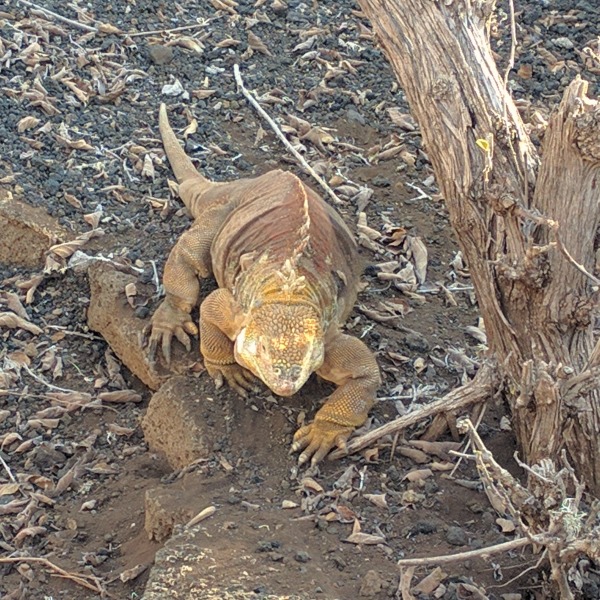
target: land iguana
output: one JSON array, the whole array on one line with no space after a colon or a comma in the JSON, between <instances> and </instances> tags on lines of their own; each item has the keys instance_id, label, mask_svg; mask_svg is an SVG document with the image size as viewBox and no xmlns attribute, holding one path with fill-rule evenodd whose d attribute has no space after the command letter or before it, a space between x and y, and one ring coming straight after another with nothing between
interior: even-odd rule
<instances>
[{"instance_id":1,"label":"land iguana","mask_svg":"<svg viewBox=\"0 0 600 600\"><path fill-rule=\"evenodd\" d=\"M381 379L374 355L363 342L340 331L355 302L361 271L356 242L339 214L293 173L274 169L261 176L224 183L211 182L197 171L179 143L169 123L165 104L160 105L159 126L164 148L179 185L179 195L195 221L177 242L166 261L163 280L166 297L151 319L149 347L153 357L159 344L169 364L173 337L191 351L190 335L198 335L198 329L191 318L191 310L199 303L200 279L213 275L219 287L201 302L199 323L200 347L206 369L219 388L225 381L244 398L261 379L276 395L289 396L298 391L313 372L338 386L316 414L314 421L296 431L291 451L302 451L298 462L316 464L334 447L343 448L353 430L365 422Z\"/></svg>"}]
</instances>

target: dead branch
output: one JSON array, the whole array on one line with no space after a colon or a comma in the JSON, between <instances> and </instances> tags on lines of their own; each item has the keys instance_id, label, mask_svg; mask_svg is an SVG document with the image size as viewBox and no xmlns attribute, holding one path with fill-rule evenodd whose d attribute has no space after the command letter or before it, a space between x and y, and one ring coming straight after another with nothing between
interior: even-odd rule
<instances>
[{"instance_id":1,"label":"dead branch","mask_svg":"<svg viewBox=\"0 0 600 600\"><path fill-rule=\"evenodd\" d=\"M485 559L492 555L524 547L532 543L530 540L524 537L520 537L510 541L479 549L452 554L418 558L402 559L397 562L397 565L401 567L412 567L432 565L448 564L476 558L481 558Z\"/></svg>"},{"instance_id":2,"label":"dead branch","mask_svg":"<svg viewBox=\"0 0 600 600\"><path fill-rule=\"evenodd\" d=\"M104 597L107 596L116 600L116 597L106 591L100 584L97 577L89 575L70 573L61 568L47 559L42 557L28 557L23 556L19 557L0 557L0 564L23 563L31 563L36 562L42 564L62 578L68 579L81 586L100 594Z\"/></svg>"},{"instance_id":3,"label":"dead branch","mask_svg":"<svg viewBox=\"0 0 600 600\"><path fill-rule=\"evenodd\" d=\"M275 122L246 88L243 81L238 64L234 64L234 74L236 82L241 92L262 117L266 120L278 138L301 165L318 183L323 188L334 203L338 205L343 203L327 183L314 170L300 153L293 147Z\"/></svg>"},{"instance_id":4,"label":"dead branch","mask_svg":"<svg viewBox=\"0 0 600 600\"><path fill-rule=\"evenodd\" d=\"M27 0L16 0L20 3L28 7L40 12L45 16L51 20L59 21L88 32L98 32L97 28L85 24L68 18L41 6Z\"/></svg>"},{"instance_id":5,"label":"dead branch","mask_svg":"<svg viewBox=\"0 0 600 600\"><path fill-rule=\"evenodd\" d=\"M347 445L346 450L336 450L329 455L329 459L336 459L348 454L353 454L373 444L380 438L397 433L423 420L434 416L439 413L446 412L451 413L483 401L492 396L496 382L495 370L487 364L482 366L473 380L466 385L452 391L442 398L406 415L398 418L351 440Z\"/></svg>"}]
</instances>

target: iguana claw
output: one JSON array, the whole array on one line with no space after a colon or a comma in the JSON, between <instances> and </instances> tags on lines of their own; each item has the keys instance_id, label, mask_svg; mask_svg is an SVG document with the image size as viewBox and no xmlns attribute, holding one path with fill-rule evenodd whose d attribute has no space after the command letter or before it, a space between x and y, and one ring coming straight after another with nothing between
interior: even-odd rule
<instances>
[{"instance_id":1,"label":"iguana claw","mask_svg":"<svg viewBox=\"0 0 600 600\"><path fill-rule=\"evenodd\" d=\"M354 428L341 425L327 421L316 420L312 423L302 427L294 434L294 441L291 448L291 452L303 451L300 455L298 460L299 466L310 460L312 467L319 462L335 447L343 451L346 451L346 442Z\"/></svg>"},{"instance_id":2,"label":"iguana claw","mask_svg":"<svg viewBox=\"0 0 600 600\"><path fill-rule=\"evenodd\" d=\"M150 324L146 329L145 333L150 333L148 348L148 353L151 360L155 358L157 348L159 344L161 345L162 353L167 364L170 364L171 358L171 348L172 338L175 337L190 353L191 347L190 335L197 336L198 329L191 319L188 313L164 302L159 307L155 313Z\"/></svg>"},{"instance_id":3,"label":"iguana claw","mask_svg":"<svg viewBox=\"0 0 600 600\"><path fill-rule=\"evenodd\" d=\"M257 384L258 379L248 370L235 363L224 365L220 365L205 358L204 362L207 372L214 379L217 389L223 386L224 381L242 397L247 398L249 391L256 392L261 391Z\"/></svg>"}]
</instances>

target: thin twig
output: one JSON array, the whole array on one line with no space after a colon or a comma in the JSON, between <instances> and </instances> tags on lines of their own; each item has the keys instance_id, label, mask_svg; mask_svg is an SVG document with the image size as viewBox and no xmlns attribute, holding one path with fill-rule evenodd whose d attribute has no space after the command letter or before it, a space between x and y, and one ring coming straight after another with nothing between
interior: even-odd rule
<instances>
[{"instance_id":1,"label":"thin twig","mask_svg":"<svg viewBox=\"0 0 600 600\"><path fill-rule=\"evenodd\" d=\"M547 552L545 548L540 558L536 563L536 564L529 567L520 572L519 574L507 581L501 584L488 586L487 590L488 589L498 589L506 587L519 579L529 572L532 571L538 571L542 563L546 558Z\"/></svg>"},{"instance_id":2,"label":"thin twig","mask_svg":"<svg viewBox=\"0 0 600 600\"><path fill-rule=\"evenodd\" d=\"M70 19L27 0L16 0L26 6L41 12L50 19L62 22L85 31L98 33L98 29L80 22Z\"/></svg>"},{"instance_id":3,"label":"thin twig","mask_svg":"<svg viewBox=\"0 0 600 600\"><path fill-rule=\"evenodd\" d=\"M515 63L516 45L516 37L517 35L515 17L515 12L513 0L509 0L510 21L511 31L511 44L509 58L504 78L504 87L507 88L509 74L513 67ZM505 102L505 112L507 107ZM504 116L506 120L506 112Z\"/></svg>"},{"instance_id":4,"label":"thin twig","mask_svg":"<svg viewBox=\"0 0 600 600\"><path fill-rule=\"evenodd\" d=\"M3 467L11 480L13 483L17 483L17 481L12 472L10 468L0 454L0 463Z\"/></svg>"},{"instance_id":5,"label":"thin twig","mask_svg":"<svg viewBox=\"0 0 600 600\"><path fill-rule=\"evenodd\" d=\"M600 286L600 280L592 274L581 264L576 261L564 245L560 236L557 222L553 228L555 235L557 247L572 265L584 275L590 279L596 286Z\"/></svg>"},{"instance_id":6,"label":"thin twig","mask_svg":"<svg viewBox=\"0 0 600 600\"><path fill-rule=\"evenodd\" d=\"M483 548L454 554L425 557L420 558L402 559L397 562L398 567L423 566L435 564L448 564L476 558L484 558L493 554L496 554L511 550L517 549L532 544L529 539L522 537L510 541Z\"/></svg>"},{"instance_id":7,"label":"thin twig","mask_svg":"<svg viewBox=\"0 0 600 600\"><path fill-rule=\"evenodd\" d=\"M74 390L59 387L49 383L31 371L24 363L21 367L34 379L43 385L52 390L59 392L72 393Z\"/></svg>"},{"instance_id":8,"label":"thin twig","mask_svg":"<svg viewBox=\"0 0 600 600\"><path fill-rule=\"evenodd\" d=\"M170 29L156 30L145 31L141 32L137 32L125 33L128 37L136 37L153 35L164 34L169 34L187 30L196 29L204 27L208 24L208 20L207 22L199 23L192 25L183 26L175 28Z\"/></svg>"},{"instance_id":9,"label":"thin twig","mask_svg":"<svg viewBox=\"0 0 600 600\"><path fill-rule=\"evenodd\" d=\"M319 184L326 192L335 204L344 204L329 186L314 170L300 153L292 146L273 119L267 113L258 102L246 88L243 82L238 64L234 64L234 74L236 82L241 92L257 111L267 122L271 127L276 135L292 155L299 161L301 165Z\"/></svg>"},{"instance_id":10,"label":"thin twig","mask_svg":"<svg viewBox=\"0 0 600 600\"><path fill-rule=\"evenodd\" d=\"M96 577L88 575L70 573L51 562L47 559L42 557L23 557L0 557L0 564L18 563L22 562L29 563L34 562L41 563L62 577L69 579L81 586L103 595L107 595L112 598L114 598L114 596L108 593L99 583ZM94 581L95 585L92 585L88 580Z\"/></svg>"},{"instance_id":11,"label":"thin twig","mask_svg":"<svg viewBox=\"0 0 600 600\"><path fill-rule=\"evenodd\" d=\"M463 460L467 455L470 448L472 444L472 440L473 439L469 438L460 456L453 469L448 476L449 479L453 479L456 472ZM486 411L486 404L484 404L480 414L479 415L474 426L476 431L478 429L482 421Z\"/></svg>"}]
</instances>

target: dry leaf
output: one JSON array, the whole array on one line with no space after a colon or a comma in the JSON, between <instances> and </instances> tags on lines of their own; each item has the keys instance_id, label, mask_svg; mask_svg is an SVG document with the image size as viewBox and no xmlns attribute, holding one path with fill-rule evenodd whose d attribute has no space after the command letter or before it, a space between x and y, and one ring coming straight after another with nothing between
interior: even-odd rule
<instances>
[{"instance_id":1,"label":"dry leaf","mask_svg":"<svg viewBox=\"0 0 600 600\"><path fill-rule=\"evenodd\" d=\"M98 205L93 213L89 213L84 215L84 220L94 229L98 228L101 219L103 215L103 210L102 205Z\"/></svg>"},{"instance_id":2,"label":"dry leaf","mask_svg":"<svg viewBox=\"0 0 600 600\"><path fill-rule=\"evenodd\" d=\"M365 494L364 497L376 506L380 508L388 508L386 497L386 493L383 494Z\"/></svg>"},{"instance_id":3,"label":"dry leaf","mask_svg":"<svg viewBox=\"0 0 600 600\"><path fill-rule=\"evenodd\" d=\"M259 52L268 56L272 56L272 55L268 48L260 38L255 34L251 31L248 31L248 43L250 48L255 51Z\"/></svg>"},{"instance_id":4,"label":"dry leaf","mask_svg":"<svg viewBox=\"0 0 600 600\"><path fill-rule=\"evenodd\" d=\"M0 484L0 496L4 496L13 495L18 492L20 488L20 484L16 483L6 483L4 484Z\"/></svg>"},{"instance_id":5,"label":"dry leaf","mask_svg":"<svg viewBox=\"0 0 600 600\"><path fill-rule=\"evenodd\" d=\"M17 126L17 132L22 133L27 130L37 126L40 122L40 120L33 116L26 116L18 121Z\"/></svg>"},{"instance_id":6,"label":"dry leaf","mask_svg":"<svg viewBox=\"0 0 600 600\"><path fill-rule=\"evenodd\" d=\"M383 544L387 541L381 536L359 532L357 533L352 533L348 538L342 541L359 545L372 545Z\"/></svg>"},{"instance_id":7,"label":"dry leaf","mask_svg":"<svg viewBox=\"0 0 600 600\"><path fill-rule=\"evenodd\" d=\"M216 93L216 90L212 89L200 89L198 90L192 91L192 95L200 100L205 99L211 96Z\"/></svg>"},{"instance_id":8,"label":"dry leaf","mask_svg":"<svg viewBox=\"0 0 600 600\"><path fill-rule=\"evenodd\" d=\"M22 528L19 532L13 539L13 541L16 545L20 546L24 541L28 537L33 537L39 535L43 535L47 533L47 529L45 527L37 526L31 526L33 527Z\"/></svg>"},{"instance_id":9,"label":"dry leaf","mask_svg":"<svg viewBox=\"0 0 600 600\"><path fill-rule=\"evenodd\" d=\"M411 591L428 596L429 596L438 588L440 584L448 575L438 566L428 575L421 580L417 585L413 587Z\"/></svg>"},{"instance_id":10,"label":"dry leaf","mask_svg":"<svg viewBox=\"0 0 600 600\"><path fill-rule=\"evenodd\" d=\"M324 488L317 482L313 478L309 477L304 477L301 482L301 485L303 489L319 494L324 492Z\"/></svg>"},{"instance_id":11,"label":"dry leaf","mask_svg":"<svg viewBox=\"0 0 600 600\"><path fill-rule=\"evenodd\" d=\"M514 532L516 528L515 524L512 520L503 518L497 518L496 523L500 526L502 533L510 533Z\"/></svg>"},{"instance_id":12,"label":"dry leaf","mask_svg":"<svg viewBox=\"0 0 600 600\"><path fill-rule=\"evenodd\" d=\"M26 310L22 304L18 295L12 292L4 291L0 291L0 300L5 303L10 310L15 313L22 318L29 321L29 316Z\"/></svg>"},{"instance_id":13,"label":"dry leaf","mask_svg":"<svg viewBox=\"0 0 600 600\"><path fill-rule=\"evenodd\" d=\"M131 402L138 403L143 400L142 396L136 392L132 390L116 390L118 391L107 392L103 392L98 395L98 399L104 402L111 402L118 403Z\"/></svg>"},{"instance_id":14,"label":"dry leaf","mask_svg":"<svg viewBox=\"0 0 600 600\"><path fill-rule=\"evenodd\" d=\"M408 245L409 255L415 266L415 274L419 284L423 284L426 279L428 260L428 252L425 245L420 238L412 236L408 236L407 241Z\"/></svg>"},{"instance_id":15,"label":"dry leaf","mask_svg":"<svg viewBox=\"0 0 600 600\"><path fill-rule=\"evenodd\" d=\"M428 469L419 469L413 470L407 473L403 479L405 479L411 482L419 481L423 481L428 478L434 475L432 469L426 468Z\"/></svg>"},{"instance_id":16,"label":"dry leaf","mask_svg":"<svg viewBox=\"0 0 600 600\"><path fill-rule=\"evenodd\" d=\"M23 329L35 335L41 334L43 330L37 326L21 317L18 316L12 312L0 312L0 328L18 328Z\"/></svg>"},{"instance_id":17,"label":"dry leaf","mask_svg":"<svg viewBox=\"0 0 600 600\"><path fill-rule=\"evenodd\" d=\"M16 499L4 504L0 504L0 516L12 514L17 514L21 512L24 506L28 504L30 501L29 499L17 500Z\"/></svg>"},{"instance_id":18,"label":"dry leaf","mask_svg":"<svg viewBox=\"0 0 600 600\"><path fill-rule=\"evenodd\" d=\"M197 119L193 118L187 127L184 129L183 133L183 137L186 138L196 133L198 129L198 124Z\"/></svg>"},{"instance_id":19,"label":"dry leaf","mask_svg":"<svg viewBox=\"0 0 600 600\"><path fill-rule=\"evenodd\" d=\"M95 151L95 148L82 139L73 141L62 136L58 134L54 134L55 139L61 146L76 150Z\"/></svg>"},{"instance_id":20,"label":"dry leaf","mask_svg":"<svg viewBox=\"0 0 600 600\"><path fill-rule=\"evenodd\" d=\"M409 458L415 462L419 464L425 464L430 461L430 457L425 453L415 448L411 448L406 446L398 446L396 450L401 455Z\"/></svg>"},{"instance_id":21,"label":"dry leaf","mask_svg":"<svg viewBox=\"0 0 600 600\"><path fill-rule=\"evenodd\" d=\"M242 43L240 42L242 41L229 37L224 39L220 42L215 45L216 48L223 48L234 47Z\"/></svg>"},{"instance_id":22,"label":"dry leaf","mask_svg":"<svg viewBox=\"0 0 600 600\"><path fill-rule=\"evenodd\" d=\"M74 195L68 193L64 193L64 199L72 206L78 209L82 209L83 207L81 201L77 199Z\"/></svg>"},{"instance_id":23,"label":"dry leaf","mask_svg":"<svg viewBox=\"0 0 600 600\"><path fill-rule=\"evenodd\" d=\"M135 428L129 428L117 425L118 424L112 423L107 426L107 430L112 433L119 436L125 436L129 437L135 432Z\"/></svg>"},{"instance_id":24,"label":"dry leaf","mask_svg":"<svg viewBox=\"0 0 600 600\"><path fill-rule=\"evenodd\" d=\"M409 444L414 447L419 449L431 455L437 456L443 460L450 460L451 458L450 451L458 451L462 445L460 442L446 441L409 440Z\"/></svg>"},{"instance_id":25,"label":"dry leaf","mask_svg":"<svg viewBox=\"0 0 600 600\"><path fill-rule=\"evenodd\" d=\"M51 430L56 428L60 423L60 419L29 419L27 422L27 426L32 429L46 429Z\"/></svg>"},{"instance_id":26,"label":"dry leaf","mask_svg":"<svg viewBox=\"0 0 600 600\"><path fill-rule=\"evenodd\" d=\"M149 564L139 564L131 568L125 570L119 575L119 579L124 583L132 580L136 578L148 568Z\"/></svg>"},{"instance_id":27,"label":"dry leaf","mask_svg":"<svg viewBox=\"0 0 600 600\"><path fill-rule=\"evenodd\" d=\"M401 109L397 107L392 107L387 109L387 112L391 120L394 124L407 131L412 132L417 129L417 125L414 119L410 114L401 112Z\"/></svg>"},{"instance_id":28,"label":"dry leaf","mask_svg":"<svg viewBox=\"0 0 600 600\"><path fill-rule=\"evenodd\" d=\"M109 23L99 22L95 23L97 29L102 33L109 34L121 34L122 30L115 26Z\"/></svg>"},{"instance_id":29,"label":"dry leaf","mask_svg":"<svg viewBox=\"0 0 600 600\"><path fill-rule=\"evenodd\" d=\"M237 15L237 11L235 9L239 4L233 0L210 0L211 5L218 10L223 10L233 15Z\"/></svg>"},{"instance_id":30,"label":"dry leaf","mask_svg":"<svg viewBox=\"0 0 600 600\"><path fill-rule=\"evenodd\" d=\"M204 509L189 521L186 525L188 527L192 527L197 524L215 514L216 510L216 506L210 506Z\"/></svg>"},{"instance_id":31,"label":"dry leaf","mask_svg":"<svg viewBox=\"0 0 600 600\"><path fill-rule=\"evenodd\" d=\"M155 175L155 171L153 162L152 158L150 154L146 154L144 157L142 170L141 171L142 176L153 180Z\"/></svg>"}]
</instances>

